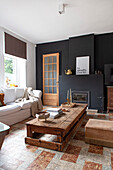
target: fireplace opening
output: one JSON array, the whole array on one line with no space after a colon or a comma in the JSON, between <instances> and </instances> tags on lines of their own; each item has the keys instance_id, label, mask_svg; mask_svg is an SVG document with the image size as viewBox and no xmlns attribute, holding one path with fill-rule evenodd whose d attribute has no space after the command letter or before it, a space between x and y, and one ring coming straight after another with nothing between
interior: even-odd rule
<instances>
[{"instance_id":1,"label":"fireplace opening","mask_svg":"<svg viewBox=\"0 0 113 170\"><path fill-rule=\"evenodd\" d=\"M88 104L88 107L90 107L90 103L89 96L90 98L89 93L89 91L72 91L72 102L75 103L81 103Z\"/></svg>"}]
</instances>

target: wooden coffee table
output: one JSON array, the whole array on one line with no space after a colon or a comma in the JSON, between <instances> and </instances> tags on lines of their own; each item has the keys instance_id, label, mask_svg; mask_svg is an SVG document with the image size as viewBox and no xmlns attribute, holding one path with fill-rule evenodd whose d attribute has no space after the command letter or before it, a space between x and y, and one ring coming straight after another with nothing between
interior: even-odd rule
<instances>
[{"instance_id":1,"label":"wooden coffee table","mask_svg":"<svg viewBox=\"0 0 113 170\"><path fill-rule=\"evenodd\" d=\"M41 147L47 148L55 150L62 151L65 146L69 140L71 136L75 133L75 131L80 124L83 119L84 115L85 116L87 104L78 104L73 108L69 108L70 112L64 112L62 115L55 119L50 119L50 118L45 121L38 121L38 119L36 118L26 123L27 129L27 136L25 139L25 143L28 144L35 145Z\"/></svg>"}]
</instances>

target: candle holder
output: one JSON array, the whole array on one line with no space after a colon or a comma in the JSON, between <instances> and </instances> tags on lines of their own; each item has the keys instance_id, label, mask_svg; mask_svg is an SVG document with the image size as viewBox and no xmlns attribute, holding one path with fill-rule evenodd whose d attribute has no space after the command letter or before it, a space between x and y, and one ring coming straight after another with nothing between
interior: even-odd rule
<instances>
[{"instance_id":1,"label":"candle holder","mask_svg":"<svg viewBox=\"0 0 113 170\"><path fill-rule=\"evenodd\" d=\"M70 90L67 90L67 103L68 105L72 105L72 98L71 87Z\"/></svg>"},{"instance_id":2,"label":"candle holder","mask_svg":"<svg viewBox=\"0 0 113 170\"><path fill-rule=\"evenodd\" d=\"M67 104L70 105L70 100L71 99L67 98Z\"/></svg>"}]
</instances>

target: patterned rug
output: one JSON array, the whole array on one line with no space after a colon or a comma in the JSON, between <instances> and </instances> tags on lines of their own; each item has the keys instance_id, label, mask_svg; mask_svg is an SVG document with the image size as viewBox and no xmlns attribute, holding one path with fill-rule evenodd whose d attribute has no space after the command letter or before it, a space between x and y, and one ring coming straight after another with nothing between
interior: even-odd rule
<instances>
[{"instance_id":1,"label":"patterned rug","mask_svg":"<svg viewBox=\"0 0 113 170\"><path fill-rule=\"evenodd\" d=\"M77 130L68 143L64 149L64 151L62 152L55 151L43 148L30 145L26 145L25 142L26 131L25 122L33 118L30 118L24 121L14 125L11 128L10 133L6 138L4 142L3 146L0 152L0 170L26 170L24 169L33 170L45 170L43 169L50 170L73 170L71 169L80 170L111 170L113 166L113 148L109 148L95 145L90 145L85 143L84 140L85 135L84 134L84 127L90 117L93 118L93 115L90 115L86 116L81 125ZM99 116L98 119L107 117L102 115L101 115L102 117ZM112 120L113 115L112 112L110 115Z\"/></svg>"}]
</instances>

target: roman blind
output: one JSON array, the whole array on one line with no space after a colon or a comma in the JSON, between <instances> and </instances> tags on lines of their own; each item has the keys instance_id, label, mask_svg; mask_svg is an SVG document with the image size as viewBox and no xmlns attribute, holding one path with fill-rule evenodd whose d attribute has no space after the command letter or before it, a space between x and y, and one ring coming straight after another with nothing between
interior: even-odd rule
<instances>
[{"instance_id":1,"label":"roman blind","mask_svg":"<svg viewBox=\"0 0 113 170\"><path fill-rule=\"evenodd\" d=\"M5 53L8 54L19 57L25 59L27 59L26 46L26 42L22 41L7 33L5 33Z\"/></svg>"}]
</instances>

